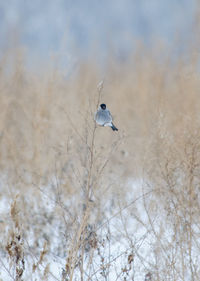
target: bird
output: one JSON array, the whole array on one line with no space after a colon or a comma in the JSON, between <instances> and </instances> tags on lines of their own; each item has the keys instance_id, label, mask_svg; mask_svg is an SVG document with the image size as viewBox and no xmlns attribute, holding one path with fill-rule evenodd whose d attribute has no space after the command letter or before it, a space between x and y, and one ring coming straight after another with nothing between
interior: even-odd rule
<instances>
[{"instance_id":1,"label":"bird","mask_svg":"<svg viewBox=\"0 0 200 281\"><path fill-rule=\"evenodd\" d=\"M112 116L109 110L107 109L106 108L106 104L102 103L99 107L96 113L95 114L95 120L98 125L103 126L107 126L111 127L113 131L118 131L118 130L112 122Z\"/></svg>"}]
</instances>

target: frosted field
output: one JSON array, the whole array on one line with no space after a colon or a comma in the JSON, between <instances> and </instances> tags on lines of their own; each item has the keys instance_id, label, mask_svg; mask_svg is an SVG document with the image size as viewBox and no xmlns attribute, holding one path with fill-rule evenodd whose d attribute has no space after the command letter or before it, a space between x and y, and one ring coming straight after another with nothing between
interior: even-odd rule
<instances>
[{"instance_id":1,"label":"frosted field","mask_svg":"<svg viewBox=\"0 0 200 281\"><path fill-rule=\"evenodd\" d=\"M116 196L108 200L102 211L102 218L99 222L87 225L80 246L77 250L77 259L72 280L153 280L150 276L161 279L165 273L167 280L191 280L191 273L189 265L190 258L188 241L179 240L183 230L177 227L165 208L161 205L161 201L153 195L153 191L141 180L136 181L130 180L123 187L128 195L124 198L125 206L121 202L120 197ZM40 200L34 198L34 194L25 196L23 203L31 214L28 228L20 240L16 240L17 234L22 233L24 227L29 222L23 220L24 215L20 209L15 216L22 216L18 227L14 226L13 215L10 215L10 199L1 199L1 224L8 224L1 236L9 245L11 228L12 224L16 237L12 237L18 246L24 252L16 251L11 246L12 252L19 255L19 261L15 264L13 258L7 256L5 249L1 248L1 280L22 280L16 278L16 268L23 268L23 280L69 280L66 268L69 251L71 244L77 233L72 233L73 225L68 229L67 213L65 209L71 204L80 206L78 196L71 201L61 205L62 199L59 204L54 201L55 191L50 188L46 188L47 196L41 192ZM191 257L198 274L199 254L199 238L197 238L192 245ZM83 214L79 209L79 215L73 220L75 225L80 225ZM198 224L193 223L192 230L193 234L198 235ZM96 212L95 206L90 218L95 221Z\"/></svg>"}]
</instances>

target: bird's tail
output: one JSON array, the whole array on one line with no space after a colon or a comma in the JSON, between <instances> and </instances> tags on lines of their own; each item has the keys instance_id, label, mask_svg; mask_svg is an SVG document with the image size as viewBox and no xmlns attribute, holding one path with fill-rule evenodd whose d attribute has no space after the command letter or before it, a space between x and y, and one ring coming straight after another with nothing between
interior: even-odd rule
<instances>
[{"instance_id":1,"label":"bird's tail","mask_svg":"<svg viewBox=\"0 0 200 281\"><path fill-rule=\"evenodd\" d=\"M111 126L111 127L113 131L118 131L118 129L114 126L113 122Z\"/></svg>"}]
</instances>

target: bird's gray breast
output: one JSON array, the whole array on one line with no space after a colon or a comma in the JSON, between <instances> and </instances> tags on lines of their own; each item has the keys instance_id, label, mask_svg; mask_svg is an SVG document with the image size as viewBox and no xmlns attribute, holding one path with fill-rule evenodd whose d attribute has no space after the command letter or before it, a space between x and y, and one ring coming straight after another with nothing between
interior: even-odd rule
<instances>
[{"instance_id":1,"label":"bird's gray breast","mask_svg":"<svg viewBox=\"0 0 200 281\"><path fill-rule=\"evenodd\" d=\"M103 124L108 123L112 122L112 118L109 111L107 110L99 110L96 115L96 122L101 125L105 125Z\"/></svg>"}]
</instances>

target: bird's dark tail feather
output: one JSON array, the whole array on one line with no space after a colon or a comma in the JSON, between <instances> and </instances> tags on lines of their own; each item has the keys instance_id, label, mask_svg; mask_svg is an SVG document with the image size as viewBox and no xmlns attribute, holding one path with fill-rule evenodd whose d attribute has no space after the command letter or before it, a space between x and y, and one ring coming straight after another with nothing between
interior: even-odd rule
<instances>
[{"instance_id":1,"label":"bird's dark tail feather","mask_svg":"<svg viewBox=\"0 0 200 281\"><path fill-rule=\"evenodd\" d=\"M115 127L113 123L112 122L112 126L111 127L113 131L117 131L119 130Z\"/></svg>"}]
</instances>

